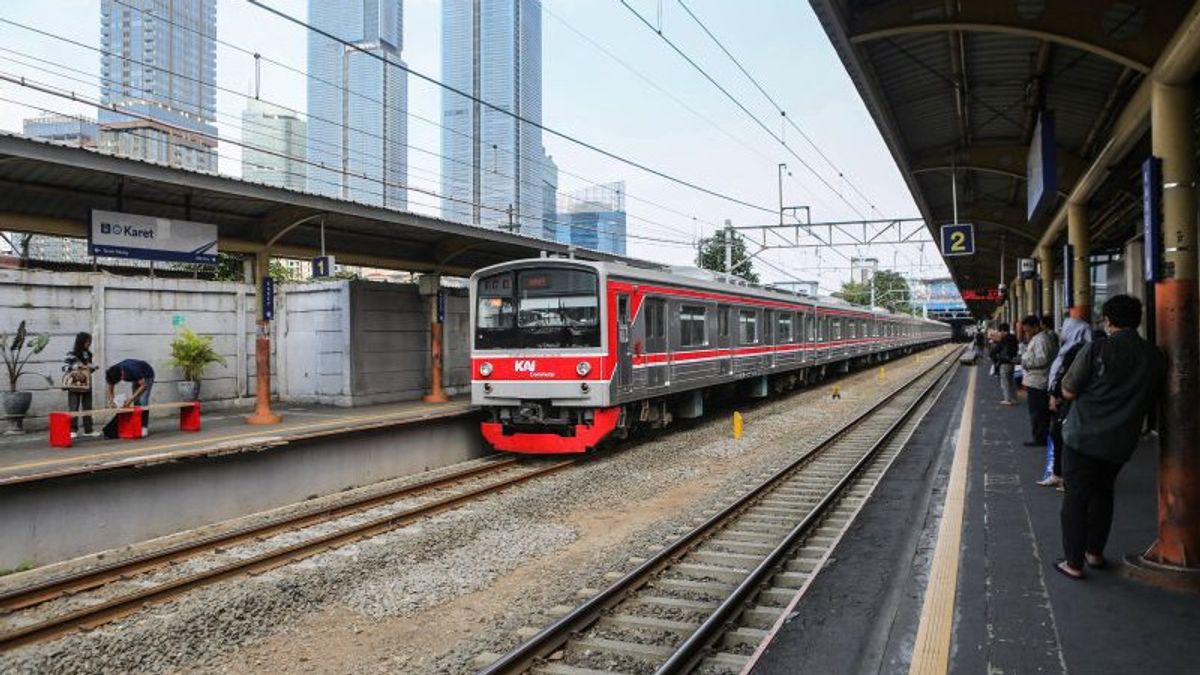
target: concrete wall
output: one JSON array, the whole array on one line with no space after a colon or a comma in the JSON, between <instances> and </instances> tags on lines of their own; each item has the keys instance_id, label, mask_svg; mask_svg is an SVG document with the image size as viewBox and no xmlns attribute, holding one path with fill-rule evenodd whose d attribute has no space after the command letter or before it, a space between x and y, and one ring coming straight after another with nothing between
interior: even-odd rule
<instances>
[{"instance_id":1,"label":"concrete wall","mask_svg":"<svg viewBox=\"0 0 1200 675\"><path fill-rule=\"evenodd\" d=\"M66 394L58 389L62 360L78 331L92 332L96 363L103 366L131 357L148 361L157 372L152 402L176 401L180 372L168 364L171 338L184 326L214 338L214 346L227 362L209 367L202 382L201 398L208 410L251 405L255 390L255 301L253 285L198 280L116 276L104 273L61 273L32 270L0 270L0 331L12 331L24 319L30 332L51 334L51 344L29 364L20 388L34 392L34 402L25 426L32 430L44 428L46 412L65 408ZM276 320L272 324L272 391L280 400L348 406L416 399L427 392L429 378L429 298L420 296L415 285L340 280L281 285L276 298ZM445 384L451 394L465 392L470 384L468 302L465 290L446 289ZM103 376L95 378L94 407L103 407ZM50 375L53 386L38 375Z\"/></svg>"}]
</instances>

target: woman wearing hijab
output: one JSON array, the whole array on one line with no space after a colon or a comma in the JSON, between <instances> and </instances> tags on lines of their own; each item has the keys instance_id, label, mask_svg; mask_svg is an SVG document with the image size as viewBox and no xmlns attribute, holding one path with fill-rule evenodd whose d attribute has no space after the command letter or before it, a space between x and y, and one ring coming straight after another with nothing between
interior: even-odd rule
<instances>
[{"instance_id":1,"label":"woman wearing hijab","mask_svg":"<svg viewBox=\"0 0 1200 675\"><path fill-rule=\"evenodd\" d=\"M1050 404L1052 412L1051 431L1053 454L1048 470L1037 484L1044 486L1062 486L1062 470L1061 461L1063 444L1062 425L1069 411L1070 402L1064 399L1061 388L1062 380L1081 348L1092 340L1092 334L1088 322L1075 318L1066 318L1060 329L1060 348L1048 372Z\"/></svg>"}]
</instances>

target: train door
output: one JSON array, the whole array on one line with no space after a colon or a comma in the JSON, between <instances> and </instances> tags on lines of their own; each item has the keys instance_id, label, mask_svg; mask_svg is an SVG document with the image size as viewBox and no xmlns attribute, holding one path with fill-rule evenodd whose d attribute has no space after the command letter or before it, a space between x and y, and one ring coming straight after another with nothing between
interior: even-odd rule
<instances>
[{"instance_id":1,"label":"train door","mask_svg":"<svg viewBox=\"0 0 1200 675\"><path fill-rule=\"evenodd\" d=\"M776 312L772 310L768 309L763 312L764 323L762 331L762 343L770 348L763 360L765 368L773 368L776 364L776 350L773 346L777 344L775 337L777 332L775 321Z\"/></svg>"},{"instance_id":2,"label":"train door","mask_svg":"<svg viewBox=\"0 0 1200 675\"><path fill-rule=\"evenodd\" d=\"M632 370L630 303L630 295L621 292L617 297L617 322L618 394L625 394L631 392L633 383Z\"/></svg>"},{"instance_id":3,"label":"train door","mask_svg":"<svg viewBox=\"0 0 1200 675\"><path fill-rule=\"evenodd\" d=\"M645 302L645 315L646 319L645 338L645 349L647 357L647 385L652 388L669 384L669 356L667 347L666 312L667 307L665 299L659 298L647 298Z\"/></svg>"},{"instance_id":4,"label":"train door","mask_svg":"<svg viewBox=\"0 0 1200 675\"><path fill-rule=\"evenodd\" d=\"M719 372L723 375L731 375L733 362L730 326L730 307L726 305L717 305L717 328L716 345L719 355Z\"/></svg>"}]
</instances>

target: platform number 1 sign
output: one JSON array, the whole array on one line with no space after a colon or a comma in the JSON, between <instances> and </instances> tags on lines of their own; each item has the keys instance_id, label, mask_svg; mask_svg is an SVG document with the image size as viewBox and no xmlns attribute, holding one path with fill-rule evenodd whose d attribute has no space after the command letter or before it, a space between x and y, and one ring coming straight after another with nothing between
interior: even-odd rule
<instances>
[{"instance_id":1,"label":"platform number 1 sign","mask_svg":"<svg viewBox=\"0 0 1200 675\"><path fill-rule=\"evenodd\" d=\"M952 256L971 255L975 254L973 224L949 224L941 226L941 245L943 256Z\"/></svg>"}]
</instances>

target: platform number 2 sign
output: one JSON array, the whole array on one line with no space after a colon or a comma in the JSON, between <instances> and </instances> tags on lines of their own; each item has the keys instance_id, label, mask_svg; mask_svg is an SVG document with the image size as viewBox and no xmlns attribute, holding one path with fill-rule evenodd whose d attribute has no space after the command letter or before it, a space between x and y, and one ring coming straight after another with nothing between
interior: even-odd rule
<instances>
[{"instance_id":1,"label":"platform number 2 sign","mask_svg":"<svg viewBox=\"0 0 1200 675\"><path fill-rule=\"evenodd\" d=\"M973 255L975 251L973 224L951 224L941 226L941 245L943 256L950 256Z\"/></svg>"}]
</instances>

